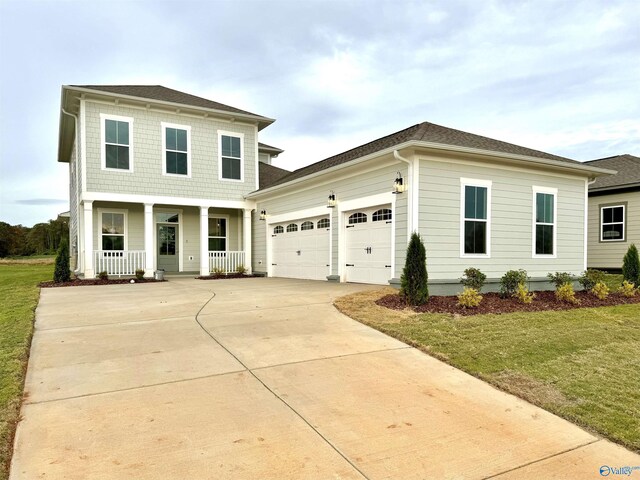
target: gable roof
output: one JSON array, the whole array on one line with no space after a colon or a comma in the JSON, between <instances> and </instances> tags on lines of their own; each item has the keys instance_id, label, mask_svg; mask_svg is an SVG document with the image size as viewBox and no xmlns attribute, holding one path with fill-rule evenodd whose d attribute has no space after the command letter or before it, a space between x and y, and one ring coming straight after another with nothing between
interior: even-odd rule
<instances>
[{"instance_id":1,"label":"gable roof","mask_svg":"<svg viewBox=\"0 0 640 480\"><path fill-rule=\"evenodd\" d=\"M355 148L296 170L276 182L272 186L281 184L313 174L392 147L409 141L424 142L483 150L537 158L579 166L583 164L574 160L478 135L446 127L428 122L423 122L362 145Z\"/></svg>"},{"instance_id":2,"label":"gable roof","mask_svg":"<svg viewBox=\"0 0 640 480\"><path fill-rule=\"evenodd\" d=\"M285 176L291 173L290 171L262 162L258 162L259 168L259 187L260 189L269 187L276 183L280 179Z\"/></svg>"},{"instance_id":3,"label":"gable roof","mask_svg":"<svg viewBox=\"0 0 640 480\"><path fill-rule=\"evenodd\" d=\"M260 152L267 152L275 156L279 155L279 154L285 152L282 149L259 142L258 143L258 148Z\"/></svg>"},{"instance_id":4,"label":"gable roof","mask_svg":"<svg viewBox=\"0 0 640 480\"><path fill-rule=\"evenodd\" d=\"M617 170L618 174L602 177L598 177L594 183L589 186L589 192L613 190L628 188L640 187L640 158L629 154L624 154L605 158L588 161L583 163L596 167Z\"/></svg>"}]
</instances>

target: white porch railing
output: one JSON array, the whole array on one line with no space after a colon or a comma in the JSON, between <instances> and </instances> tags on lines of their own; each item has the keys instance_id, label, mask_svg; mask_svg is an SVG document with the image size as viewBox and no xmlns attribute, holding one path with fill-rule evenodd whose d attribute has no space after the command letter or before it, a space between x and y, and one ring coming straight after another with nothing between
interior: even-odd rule
<instances>
[{"instance_id":1,"label":"white porch railing","mask_svg":"<svg viewBox=\"0 0 640 480\"><path fill-rule=\"evenodd\" d=\"M220 269L223 273L235 273L239 265L245 266L245 251L209 251L209 271L212 272Z\"/></svg>"},{"instance_id":2,"label":"white porch railing","mask_svg":"<svg viewBox=\"0 0 640 480\"><path fill-rule=\"evenodd\" d=\"M119 276L126 275L134 275L137 269L145 269L145 250L99 250L94 252L94 262L96 275L101 272L106 271L108 275L115 275Z\"/></svg>"}]
</instances>

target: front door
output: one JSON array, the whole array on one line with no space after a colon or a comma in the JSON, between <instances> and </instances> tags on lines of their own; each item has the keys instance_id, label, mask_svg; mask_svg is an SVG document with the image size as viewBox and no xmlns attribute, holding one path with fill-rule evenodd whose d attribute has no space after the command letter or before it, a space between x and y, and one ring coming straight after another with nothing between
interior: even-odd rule
<instances>
[{"instance_id":1,"label":"front door","mask_svg":"<svg viewBox=\"0 0 640 480\"><path fill-rule=\"evenodd\" d=\"M157 264L159 270L164 270L168 272L176 272L179 270L178 249L178 225L161 225L157 225L157 247L158 249Z\"/></svg>"}]
</instances>

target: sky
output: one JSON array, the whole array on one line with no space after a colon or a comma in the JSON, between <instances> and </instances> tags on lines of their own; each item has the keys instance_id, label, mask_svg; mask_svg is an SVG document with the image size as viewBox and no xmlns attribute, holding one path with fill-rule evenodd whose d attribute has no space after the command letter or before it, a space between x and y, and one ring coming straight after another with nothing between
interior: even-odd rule
<instances>
[{"instance_id":1,"label":"sky","mask_svg":"<svg viewBox=\"0 0 640 480\"><path fill-rule=\"evenodd\" d=\"M28 226L54 218L68 209L68 164L56 162L61 85L75 84L159 84L276 119L275 123L260 133L260 141L286 150L273 164L293 170L415 124L427 121L582 161L627 153L640 156L640 8L638 0L499 1L489 0L403 1L352 0L108 1L0 0L0 221Z\"/></svg>"}]
</instances>

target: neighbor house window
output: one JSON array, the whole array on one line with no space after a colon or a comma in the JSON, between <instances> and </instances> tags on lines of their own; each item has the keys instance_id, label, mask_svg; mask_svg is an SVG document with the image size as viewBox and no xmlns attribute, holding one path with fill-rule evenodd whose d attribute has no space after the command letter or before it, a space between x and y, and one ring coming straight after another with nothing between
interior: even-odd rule
<instances>
[{"instance_id":1,"label":"neighbor house window","mask_svg":"<svg viewBox=\"0 0 640 480\"><path fill-rule=\"evenodd\" d=\"M238 134L232 134L220 133L219 137L220 159L220 179L235 180L241 181L243 178L243 161L242 157L243 149L243 137Z\"/></svg>"},{"instance_id":2,"label":"neighbor house window","mask_svg":"<svg viewBox=\"0 0 640 480\"><path fill-rule=\"evenodd\" d=\"M616 205L614 206L607 206L601 207L601 236L600 240L604 242L611 241L625 241L625 205Z\"/></svg>"},{"instance_id":3,"label":"neighbor house window","mask_svg":"<svg viewBox=\"0 0 640 480\"><path fill-rule=\"evenodd\" d=\"M126 214L123 212L104 212L100 211L99 213L101 224L101 249L109 251L114 250L125 250L125 237L126 231L125 227L126 223Z\"/></svg>"},{"instance_id":4,"label":"neighbor house window","mask_svg":"<svg viewBox=\"0 0 640 480\"><path fill-rule=\"evenodd\" d=\"M185 126L162 123L163 137L163 151L164 157L163 174L168 175L190 176L190 126Z\"/></svg>"},{"instance_id":5,"label":"neighbor house window","mask_svg":"<svg viewBox=\"0 0 640 480\"><path fill-rule=\"evenodd\" d=\"M132 149L132 132L133 118L101 114L102 156L102 168L107 169L133 171L132 164L133 160Z\"/></svg>"},{"instance_id":6,"label":"neighbor house window","mask_svg":"<svg viewBox=\"0 0 640 480\"><path fill-rule=\"evenodd\" d=\"M227 219L219 217L210 217L208 221L208 251L227 251Z\"/></svg>"},{"instance_id":7,"label":"neighbor house window","mask_svg":"<svg viewBox=\"0 0 640 480\"><path fill-rule=\"evenodd\" d=\"M534 201L534 228L533 237L534 249L534 256L555 256L556 252L556 202L557 190L538 187L533 187Z\"/></svg>"},{"instance_id":8,"label":"neighbor house window","mask_svg":"<svg viewBox=\"0 0 640 480\"><path fill-rule=\"evenodd\" d=\"M462 208L461 215L462 222L461 229L461 255L471 255L490 256L490 217L491 195L491 181L477 180L461 179L461 204Z\"/></svg>"}]
</instances>

